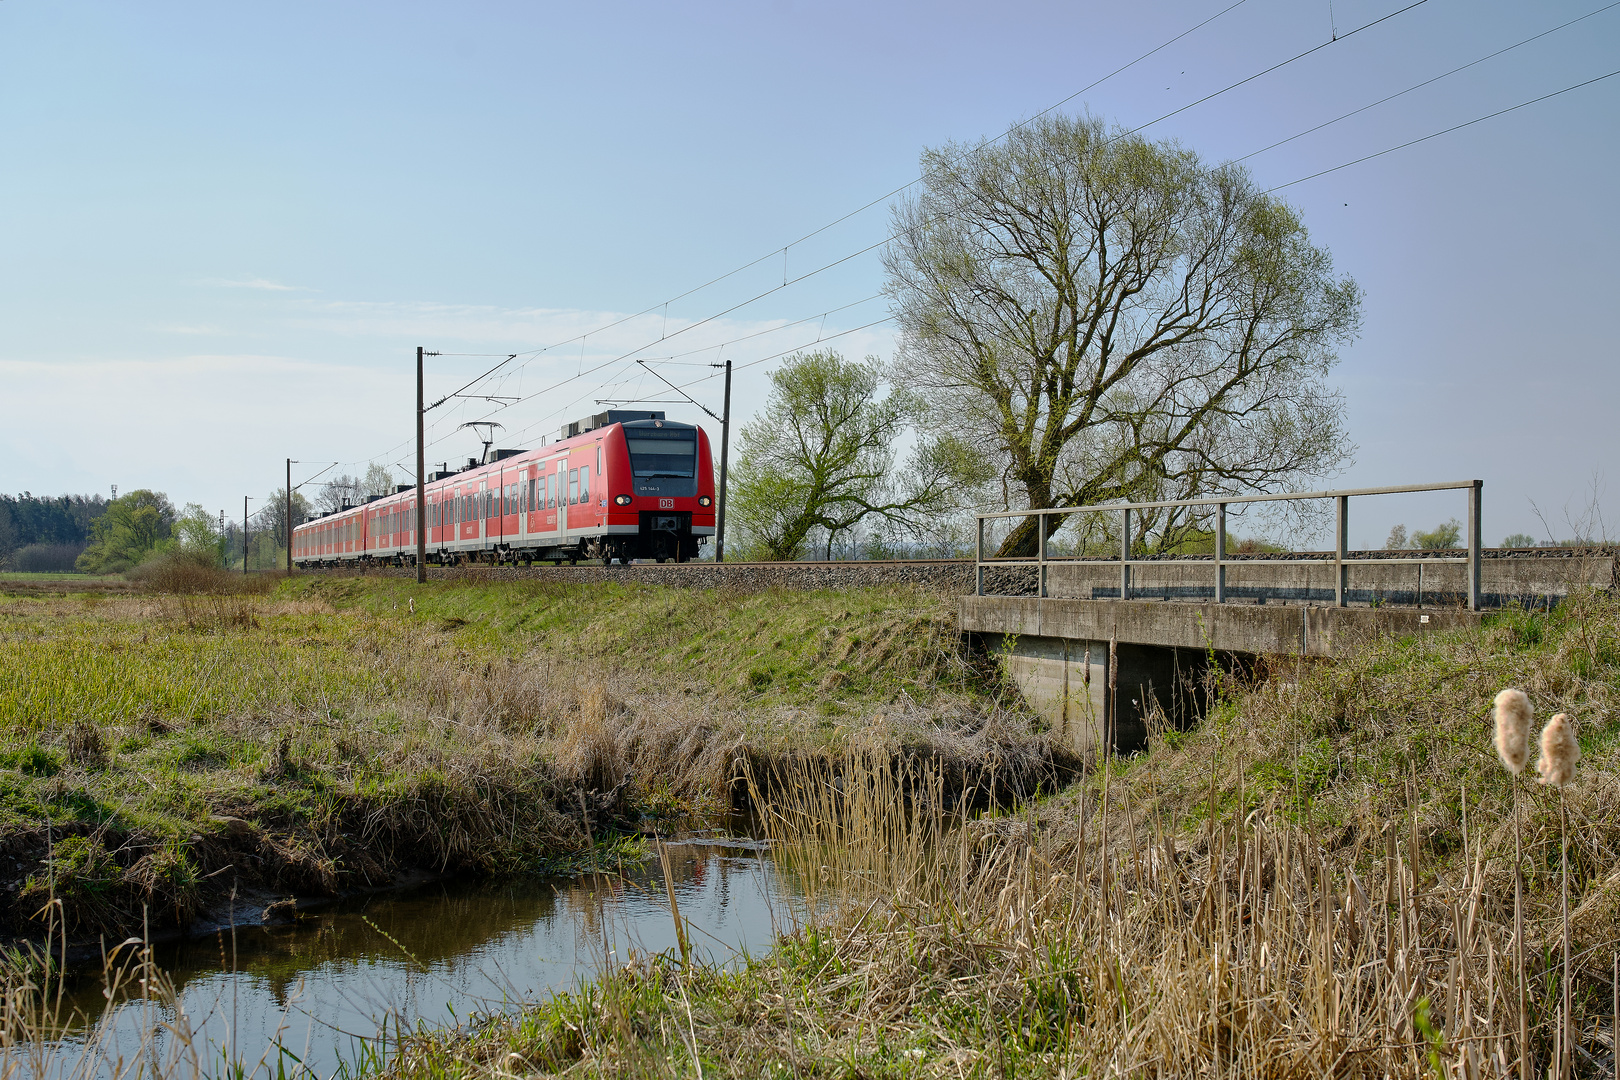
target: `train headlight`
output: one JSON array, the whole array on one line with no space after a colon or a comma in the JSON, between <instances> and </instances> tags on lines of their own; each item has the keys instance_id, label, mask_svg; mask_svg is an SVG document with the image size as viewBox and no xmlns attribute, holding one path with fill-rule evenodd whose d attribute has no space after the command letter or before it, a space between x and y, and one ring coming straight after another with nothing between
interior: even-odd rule
<instances>
[{"instance_id":1,"label":"train headlight","mask_svg":"<svg viewBox=\"0 0 1620 1080\"><path fill-rule=\"evenodd\" d=\"M615 497L614 502L620 506L626 506L630 505L632 501L632 497L627 494L620 494Z\"/></svg>"},{"instance_id":2,"label":"train headlight","mask_svg":"<svg viewBox=\"0 0 1620 1080\"><path fill-rule=\"evenodd\" d=\"M711 498L707 496L701 496L697 499L699 506L704 507L710 506L712 502Z\"/></svg>"}]
</instances>

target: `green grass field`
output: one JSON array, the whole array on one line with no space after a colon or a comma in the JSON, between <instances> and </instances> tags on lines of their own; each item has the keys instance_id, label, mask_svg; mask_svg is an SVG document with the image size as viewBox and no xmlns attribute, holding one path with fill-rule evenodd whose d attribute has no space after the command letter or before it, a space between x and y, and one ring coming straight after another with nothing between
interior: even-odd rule
<instances>
[{"instance_id":1,"label":"green grass field","mask_svg":"<svg viewBox=\"0 0 1620 1080\"><path fill-rule=\"evenodd\" d=\"M500 873L540 866L584 846L576 791L607 790L632 774L633 813L705 813L726 807L738 756L949 739L958 752L976 752L962 731L982 728L997 685L961 660L944 600L909 590L730 595L691 590L558 585L415 585L394 579L306 578L259 583L260 593L6 595L0 598L0 842L29 853L0 912L8 930L25 933L42 896L63 897L74 933L127 931L148 904L166 921L184 921L239 875L245 850L258 859L253 883L269 889L327 892L379 882L404 866Z\"/></svg>"}]
</instances>

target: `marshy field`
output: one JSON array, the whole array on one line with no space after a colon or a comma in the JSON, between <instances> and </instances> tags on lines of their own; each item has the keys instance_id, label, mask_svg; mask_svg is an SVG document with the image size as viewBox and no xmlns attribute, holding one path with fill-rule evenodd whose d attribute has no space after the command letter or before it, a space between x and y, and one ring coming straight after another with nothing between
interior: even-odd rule
<instances>
[{"instance_id":1,"label":"marshy field","mask_svg":"<svg viewBox=\"0 0 1620 1080\"><path fill-rule=\"evenodd\" d=\"M1190 731L1154 727L1145 753L1095 762L1057 747L1001 677L996 655L957 640L951 597L906 589L777 593L303 576L89 588L72 581L0 584L0 929L8 940L0 1013L0 1068L22 1075L385 1074L395 1076L1371 1076L1613 1076L1620 924L1619 604L1604 593L1577 597L1550 613L1503 612L1480 629L1372 642L1337 663L1274 660L1211 684L1212 710ZM349 924L296 906L415 882L543 880L635 897L668 934L612 943L553 990L435 1019L403 1018L330 1065L304 1066L304 1048L222 1045L205 1034L153 941L229 919L332 929ZM715 827L770 854L769 931L742 955L704 947L705 915L667 902L696 894L676 869L715 865L662 844ZM1583 760L1559 788L1504 771L1492 743L1492 698L1509 685L1528 693L1539 725L1557 712L1573 718ZM102 1037L88 1007L106 979L109 999L140 1002L144 1036ZM434 963L402 929L386 939L427 971ZM216 931L221 971L231 970L231 934Z\"/></svg>"}]
</instances>

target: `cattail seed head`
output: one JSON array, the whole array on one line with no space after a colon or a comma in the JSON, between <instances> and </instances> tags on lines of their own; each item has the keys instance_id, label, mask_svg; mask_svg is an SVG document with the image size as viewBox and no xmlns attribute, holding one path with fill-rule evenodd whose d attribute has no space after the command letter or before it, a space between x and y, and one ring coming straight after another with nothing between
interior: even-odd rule
<instances>
[{"instance_id":1,"label":"cattail seed head","mask_svg":"<svg viewBox=\"0 0 1620 1080\"><path fill-rule=\"evenodd\" d=\"M1541 777L1541 783L1561 787L1571 780L1580 757L1580 751L1573 724L1566 714L1561 713L1554 716L1543 729L1540 739L1540 756L1537 763L1537 769Z\"/></svg>"},{"instance_id":2,"label":"cattail seed head","mask_svg":"<svg viewBox=\"0 0 1620 1080\"><path fill-rule=\"evenodd\" d=\"M1501 691L1495 698L1495 747L1506 769L1516 775L1522 772L1526 763L1528 734L1534 715L1533 707L1524 691L1509 688Z\"/></svg>"}]
</instances>

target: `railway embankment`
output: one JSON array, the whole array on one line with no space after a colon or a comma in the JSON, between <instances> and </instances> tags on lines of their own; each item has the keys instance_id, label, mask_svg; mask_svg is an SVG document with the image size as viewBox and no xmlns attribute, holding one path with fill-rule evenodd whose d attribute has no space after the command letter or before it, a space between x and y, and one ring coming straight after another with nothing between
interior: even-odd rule
<instances>
[{"instance_id":1,"label":"railway embankment","mask_svg":"<svg viewBox=\"0 0 1620 1080\"><path fill-rule=\"evenodd\" d=\"M955 596L974 591L975 564L971 559L763 563L698 561L678 564L642 562L606 567L596 564L569 565L428 567L428 580L475 583L536 582L559 584L616 584L741 591L852 589L888 587L909 587ZM414 579L415 568L382 566L359 570L338 569L313 572L330 575L353 574Z\"/></svg>"},{"instance_id":2,"label":"railway embankment","mask_svg":"<svg viewBox=\"0 0 1620 1080\"><path fill-rule=\"evenodd\" d=\"M38 940L51 918L75 941L208 924L224 917L273 918L291 904L431 875L520 873L617 859L643 830L726 810L743 793L742 774L768 775L776 763L861 748L939 762L965 790L988 769L1007 795L1048 787L1065 763L994 673L962 655L947 593L911 585L796 592L674 589L613 583L481 580L468 574L422 586L384 576L307 575L191 593L74 593L0 598L0 933Z\"/></svg>"}]
</instances>

